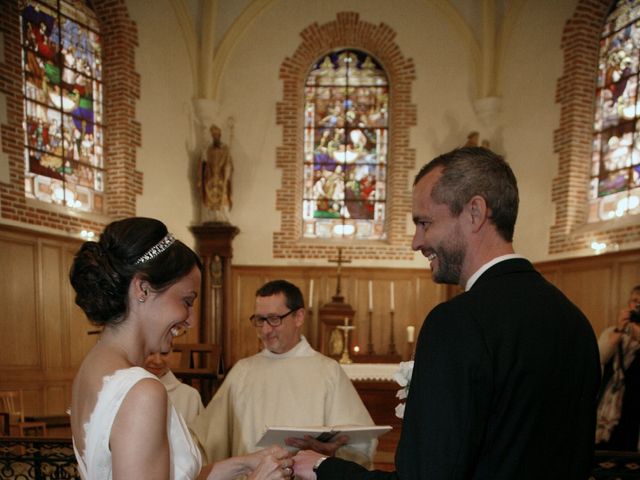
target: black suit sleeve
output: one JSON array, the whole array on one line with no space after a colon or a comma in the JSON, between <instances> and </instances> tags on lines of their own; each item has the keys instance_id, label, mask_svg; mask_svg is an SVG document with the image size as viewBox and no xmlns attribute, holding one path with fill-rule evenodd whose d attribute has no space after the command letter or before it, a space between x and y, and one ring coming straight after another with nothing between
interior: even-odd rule
<instances>
[{"instance_id":1,"label":"black suit sleeve","mask_svg":"<svg viewBox=\"0 0 640 480\"><path fill-rule=\"evenodd\" d=\"M316 472L318 480L397 480L399 478L395 472L374 471L370 471L358 464L335 457L331 457L323 461Z\"/></svg>"}]
</instances>

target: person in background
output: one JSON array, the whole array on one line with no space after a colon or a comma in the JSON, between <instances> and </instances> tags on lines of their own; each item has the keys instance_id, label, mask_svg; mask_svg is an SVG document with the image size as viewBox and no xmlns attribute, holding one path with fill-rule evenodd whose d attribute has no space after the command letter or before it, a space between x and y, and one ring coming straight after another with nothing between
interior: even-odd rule
<instances>
[{"instance_id":1,"label":"person in background","mask_svg":"<svg viewBox=\"0 0 640 480\"><path fill-rule=\"evenodd\" d=\"M180 413L188 426L204 408L198 390L179 381L170 369L171 352L157 352L149 355L145 361L144 368L151 373L157 376L167 390L171 402L179 413Z\"/></svg>"},{"instance_id":2,"label":"person in background","mask_svg":"<svg viewBox=\"0 0 640 480\"><path fill-rule=\"evenodd\" d=\"M604 450L640 451L640 288L638 284L630 292L627 308L622 309L618 316L616 325L606 328L600 336L598 343L603 374L602 389L598 409L596 439L596 448Z\"/></svg>"},{"instance_id":3,"label":"person in background","mask_svg":"<svg viewBox=\"0 0 640 480\"><path fill-rule=\"evenodd\" d=\"M435 307L428 315L417 338L414 367L407 398L402 431L395 458L396 472L367 471L356 464L306 451L294 456L295 476L304 480L381 479L423 480L585 480L591 471L594 445L596 402L600 376L597 342L589 321L566 296L542 277L525 257L515 254L512 243L519 202L516 178L504 158L483 147L466 147L441 155L423 167L414 180L412 209L415 231L412 246L429 260L434 282L461 286L466 291Z\"/></svg>"}]
</instances>

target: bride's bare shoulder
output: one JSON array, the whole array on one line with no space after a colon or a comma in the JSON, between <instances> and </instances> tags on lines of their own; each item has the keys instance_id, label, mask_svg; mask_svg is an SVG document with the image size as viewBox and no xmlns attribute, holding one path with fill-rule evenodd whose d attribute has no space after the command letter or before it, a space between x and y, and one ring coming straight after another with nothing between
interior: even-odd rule
<instances>
[{"instance_id":1,"label":"bride's bare shoulder","mask_svg":"<svg viewBox=\"0 0 640 480\"><path fill-rule=\"evenodd\" d=\"M74 379L72 386L71 425L74 438L78 439L78 443L82 444L83 426L88 422L97 402L98 395L103 387L105 378L113 375L116 371L131 367L128 363L120 357L102 349L94 347L87 355L83 361Z\"/></svg>"}]
</instances>

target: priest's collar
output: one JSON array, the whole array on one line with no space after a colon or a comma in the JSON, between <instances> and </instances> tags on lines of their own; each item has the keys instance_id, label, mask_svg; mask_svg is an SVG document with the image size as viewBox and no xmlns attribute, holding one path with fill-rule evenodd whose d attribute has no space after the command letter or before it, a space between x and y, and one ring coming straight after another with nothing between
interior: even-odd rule
<instances>
[{"instance_id":1,"label":"priest's collar","mask_svg":"<svg viewBox=\"0 0 640 480\"><path fill-rule=\"evenodd\" d=\"M286 358L305 357L313 356L316 352L312 348L306 339L302 334L301 338L297 345L290 350L282 354L274 353L265 348L259 354L269 358L282 359Z\"/></svg>"}]
</instances>

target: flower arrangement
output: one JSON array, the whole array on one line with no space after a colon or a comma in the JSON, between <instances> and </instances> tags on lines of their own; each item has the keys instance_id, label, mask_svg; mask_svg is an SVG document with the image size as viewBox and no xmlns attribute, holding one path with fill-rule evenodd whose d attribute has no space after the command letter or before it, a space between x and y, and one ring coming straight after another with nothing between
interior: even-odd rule
<instances>
[{"instance_id":1,"label":"flower arrangement","mask_svg":"<svg viewBox=\"0 0 640 480\"><path fill-rule=\"evenodd\" d=\"M397 390L396 397L401 400L405 400L408 395L414 365L414 361L401 362L398 370L393 375L394 380L403 388ZM395 409L395 415L399 418L404 418L405 402L400 402Z\"/></svg>"}]
</instances>

